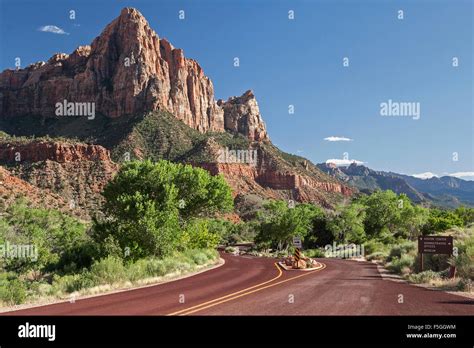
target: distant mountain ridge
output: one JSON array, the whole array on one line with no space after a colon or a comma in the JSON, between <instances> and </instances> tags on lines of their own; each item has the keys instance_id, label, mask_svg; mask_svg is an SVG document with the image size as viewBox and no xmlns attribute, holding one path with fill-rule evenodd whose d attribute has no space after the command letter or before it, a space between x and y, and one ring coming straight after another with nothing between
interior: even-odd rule
<instances>
[{"instance_id":1,"label":"distant mountain ridge","mask_svg":"<svg viewBox=\"0 0 474 348\"><path fill-rule=\"evenodd\" d=\"M454 177L447 176L424 179L418 178L411 176L392 172L376 171L362 165L358 165L354 163L346 167L339 167L334 164L328 163L321 163L316 166L324 172L356 188L365 193L370 193L377 189L386 190L390 189L398 194L405 193L414 203L423 203L448 208L453 208L461 205L474 206L474 182L464 180Z\"/></svg>"}]
</instances>

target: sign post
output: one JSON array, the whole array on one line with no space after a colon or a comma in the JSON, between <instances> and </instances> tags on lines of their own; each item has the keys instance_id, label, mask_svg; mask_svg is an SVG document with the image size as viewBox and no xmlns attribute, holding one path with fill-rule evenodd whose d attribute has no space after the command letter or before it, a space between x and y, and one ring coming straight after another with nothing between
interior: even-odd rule
<instances>
[{"instance_id":1,"label":"sign post","mask_svg":"<svg viewBox=\"0 0 474 348\"><path fill-rule=\"evenodd\" d=\"M420 263L421 273L423 270L423 254L442 254L453 255L453 236L419 236L418 239L418 251L420 255Z\"/></svg>"},{"instance_id":2,"label":"sign post","mask_svg":"<svg viewBox=\"0 0 474 348\"><path fill-rule=\"evenodd\" d=\"M302 244L301 237L297 236L298 237L293 237L293 246L297 248L302 248Z\"/></svg>"},{"instance_id":3,"label":"sign post","mask_svg":"<svg viewBox=\"0 0 474 348\"><path fill-rule=\"evenodd\" d=\"M296 268L298 268L298 264L301 258L301 256L300 249L302 248L302 244L301 237L297 236L298 237L293 237L293 245L295 248L294 256L296 263Z\"/></svg>"}]
</instances>

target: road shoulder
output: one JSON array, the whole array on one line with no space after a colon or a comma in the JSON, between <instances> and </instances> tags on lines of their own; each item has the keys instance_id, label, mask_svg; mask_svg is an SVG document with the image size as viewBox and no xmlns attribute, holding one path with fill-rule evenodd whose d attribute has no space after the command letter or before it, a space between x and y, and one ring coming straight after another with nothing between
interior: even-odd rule
<instances>
[{"instance_id":1,"label":"road shoulder","mask_svg":"<svg viewBox=\"0 0 474 348\"><path fill-rule=\"evenodd\" d=\"M93 294L79 295L74 297L74 301L82 300L96 297L105 296L128 291L132 291L150 287L156 286L173 282L192 277L202 273L217 269L225 264L225 260L221 257L215 263L202 266L193 272L183 274L171 273L161 277L157 277L144 279L140 280L146 284L142 285L135 285L131 283L128 283L124 286L106 291L102 291L98 293ZM21 310L51 305L71 302L71 298L67 299L50 299L43 301L12 306L13 307L0 307L0 314Z\"/></svg>"}]
</instances>

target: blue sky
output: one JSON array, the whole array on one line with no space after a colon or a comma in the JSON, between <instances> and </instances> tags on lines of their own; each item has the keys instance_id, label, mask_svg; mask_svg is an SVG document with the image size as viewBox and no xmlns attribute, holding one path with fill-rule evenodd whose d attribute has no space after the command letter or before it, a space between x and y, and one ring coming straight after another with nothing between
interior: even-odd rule
<instances>
[{"instance_id":1,"label":"blue sky","mask_svg":"<svg viewBox=\"0 0 474 348\"><path fill-rule=\"evenodd\" d=\"M474 172L473 77L473 6L471 0L347 1L210 0L106 1L44 1L0 0L0 69L12 68L18 56L23 67L39 60L46 60L56 52L71 53L78 45L89 44L125 6L135 7L146 17L159 36L168 38L175 47L183 48L186 56L197 60L214 84L217 99L240 95L248 89L254 90L272 141L285 151L302 155L316 162L343 158L346 151L349 158L365 162L370 168L410 174L430 172L442 175L447 173ZM380 115L380 103L391 101L420 103L420 118L416 121L411 117L384 117ZM54 25L69 33L64 35L38 31L39 26ZM328 141L323 139L331 136L346 137L353 141ZM452 67L452 57L459 57L459 67ZM69 19L69 10L76 10L76 20ZM185 10L185 20L178 19L179 10ZM294 20L287 19L289 9L295 12ZM404 10L404 20L398 20L398 10ZM349 57L349 67L343 67L343 57ZM295 114L288 114L288 105L294 105ZM240 67L234 67L234 57L240 58ZM457 161L453 160L453 153L457 153Z\"/></svg>"}]
</instances>

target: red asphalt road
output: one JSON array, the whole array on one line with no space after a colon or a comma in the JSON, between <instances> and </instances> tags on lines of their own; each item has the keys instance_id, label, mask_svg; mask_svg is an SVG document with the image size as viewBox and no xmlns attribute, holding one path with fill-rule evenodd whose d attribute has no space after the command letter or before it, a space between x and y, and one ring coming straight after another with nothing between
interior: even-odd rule
<instances>
[{"instance_id":1,"label":"red asphalt road","mask_svg":"<svg viewBox=\"0 0 474 348\"><path fill-rule=\"evenodd\" d=\"M184 279L149 287L79 300L74 303L68 302L3 313L3 315L163 315L175 313L193 315L474 315L474 301L467 298L382 279L373 263L331 259L320 259L327 267L318 271L279 271L274 265L275 259L235 256L223 254L225 265ZM180 295L184 295L184 303L180 303ZM402 295L404 303L398 303Z\"/></svg>"}]
</instances>

